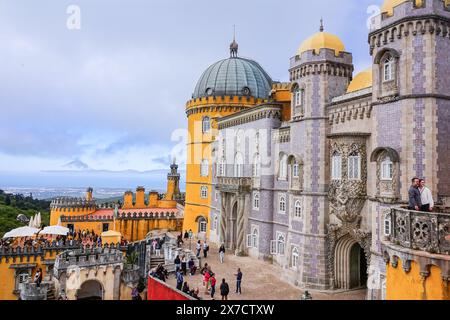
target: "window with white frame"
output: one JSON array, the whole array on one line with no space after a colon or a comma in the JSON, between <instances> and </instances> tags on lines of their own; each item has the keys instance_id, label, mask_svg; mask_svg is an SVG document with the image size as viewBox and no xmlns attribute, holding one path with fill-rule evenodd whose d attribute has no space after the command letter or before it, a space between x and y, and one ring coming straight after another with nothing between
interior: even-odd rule
<instances>
[{"instance_id":1,"label":"window with white frame","mask_svg":"<svg viewBox=\"0 0 450 320\"><path fill-rule=\"evenodd\" d=\"M279 179L282 180L287 180L287 173L288 159L287 155L282 155L280 159L279 166Z\"/></svg>"},{"instance_id":2,"label":"window with white frame","mask_svg":"<svg viewBox=\"0 0 450 320\"><path fill-rule=\"evenodd\" d=\"M16 277L15 286L16 290L18 290L20 289L20 285L21 283L25 283L29 281L30 275L29 271L25 270L22 270L18 272Z\"/></svg>"},{"instance_id":3,"label":"window with white frame","mask_svg":"<svg viewBox=\"0 0 450 320\"><path fill-rule=\"evenodd\" d=\"M392 55L388 55L388 57L384 60L383 71L383 78L384 82L391 81L395 79L395 74L396 70L395 63L395 59Z\"/></svg>"},{"instance_id":4,"label":"window with white frame","mask_svg":"<svg viewBox=\"0 0 450 320\"><path fill-rule=\"evenodd\" d=\"M393 178L393 163L389 157L385 157L381 163L381 180L387 181L391 181Z\"/></svg>"},{"instance_id":5,"label":"window with white frame","mask_svg":"<svg viewBox=\"0 0 450 320\"><path fill-rule=\"evenodd\" d=\"M351 180L360 180L361 176L361 158L359 154L357 153L351 153L349 157L348 158L348 179Z\"/></svg>"},{"instance_id":6,"label":"window with white frame","mask_svg":"<svg viewBox=\"0 0 450 320\"><path fill-rule=\"evenodd\" d=\"M298 247L294 246L292 246L291 257L291 266L293 269L297 269L298 268L299 260L299 251Z\"/></svg>"},{"instance_id":7,"label":"window with white frame","mask_svg":"<svg viewBox=\"0 0 450 320\"><path fill-rule=\"evenodd\" d=\"M388 237L389 236L391 235L391 217L390 213L386 213L384 217L384 236Z\"/></svg>"},{"instance_id":8,"label":"window with white frame","mask_svg":"<svg viewBox=\"0 0 450 320\"><path fill-rule=\"evenodd\" d=\"M218 230L218 219L217 214L214 218L213 223L213 228L214 230Z\"/></svg>"},{"instance_id":9,"label":"window with white frame","mask_svg":"<svg viewBox=\"0 0 450 320\"><path fill-rule=\"evenodd\" d=\"M297 87L294 93L294 102L295 106L302 106L304 103L304 90Z\"/></svg>"},{"instance_id":10,"label":"window with white frame","mask_svg":"<svg viewBox=\"0 0 450 320\"><path fill-rule=\"evenodd\" d=\"M207 229L207 222L205 218L203 217L201 217L198 221L198 227L199 233L206 233Z\"/></svg>"},{"instance_id":11,"label":"window with white frame","mask_svg":"<svg viewBox=\"0 0 450 320\"><path fill-rule=\"evenodd\" d=\"M203 199L207 199L208 197L208 187L206 186L201 186L201 198Z\"/></svg>"},{"instance_id":12,"label":"window with white frame","mask_svg":"<svg viewBox=\"0 0 450 320\"><path fill-rule=\"evenodd\" d=\"M206 116L207 117L203 117L202 122L202 132L204 133L208 133L210 131L211 127L210 118Z\"/></svg>"},{"instance_id":13,"label":"window with white frame","mask_svg":"<svg viewBox=\"0 0 450 320\"><path fill-rule=\"evenodd\" d=\"M285 253L285 247L286 237L284 233L281 233L277 232L277 254L280 255L284 255Z\"/></svg>"},{"instance_id":14,"label":"window with white frame","mask_svg":"<svg viewBox=\"0 0 450 320\"><path fill-rule=\"evenodd\" d=\"M222 177L225 175L225 158L222 157L219 161L219 163L217 167L217 176Z\"/></svg>"},{"instance_id":15,"label":"window with white frame","mask_svg":"<svg viewBox=\"0 0 450 320\"><path fill-rule=\"evenodd\" d=\"M293 176L294 178L298 178L299 176L299 164L295 161L293 164L292 173L293 171Z\"/></svg>"},{"instance_id":16,"label":"window with white frame","mask_svg":"<svg viewBox=\"0 0 450 320\"><path fill-rule=\"evenodd\" d=\"M234 177L243 177L244 162L243 157L241 153L237 153L235 156L234 171Z\"/></svg>"},{"instance_id":17,"label":"window with white frame","mask_svg":"<svg viewBox=\"0 0 450 320\"><path fill-rule=\"evenodd\" d=\"M258 248L259 246L259 232L258 228L254 227L253 226L252 235L251 244L253 248Z\"/></svg>"},{"instance_id":18,"label":"window with white frame","mask_svg":"<svg viewBox=\"0 0 450 320\"><path fill-rule=\"evenodd\" d=\"M281 214L285 214L286 212L286 196L284 195L280 195L279 198L279 213Z\"/></svg>"},{"instance_id":19,"label":"window with white frame","mask_svg":"<svg viewBox=\"0 0 450 320\"><path fill-rule=\"evenodd\" d=\"M294 217L297 218L302 218L302 207L301 202L300 200L296 200L295 202L294 211Z\"/></svg>"},{"instance_id":20,"label":"window with white frame","mask_svg":"<svg viewBox=\"0 0 450 320\"><path fill-rule=\"evenodd\" d=\"M332 180L341 180L342 178L342 159L341 155L337 152L335 152L332 157L332 162L331 166L332 172Z\"/></svg>"},{"instance_id":21,"label":"window with white frame","mask_svg":"<svg viewBox=\"0 0 450 320\"><path fill-rule=\"evenodd\" d=\"M203 177L207 177L209 174L209 161L207 159L203 159L201 163L200 174Z\"/></svg>"},{"instance_id":22,"label":"window with white frame","mask_svg":"<svg viewBox=\"0 0 450 320\"><path fill-rule=\"evenodd\" d=\"M253 194L253 209L255 210L259 210L260 202L260 196L259 192L256 192L256 190Z\"/></svg>"},{"instance_id":23,"label":"window with white frame","mask_svg":"<svg viewBox=\"0 0 450 320\"><path fill-rule=\"evenodd\" d=\"M253 169L253 177L259 177L261 173L261 163L259 154L256 154L254 158Z\"/></svg>"}]
</instances>

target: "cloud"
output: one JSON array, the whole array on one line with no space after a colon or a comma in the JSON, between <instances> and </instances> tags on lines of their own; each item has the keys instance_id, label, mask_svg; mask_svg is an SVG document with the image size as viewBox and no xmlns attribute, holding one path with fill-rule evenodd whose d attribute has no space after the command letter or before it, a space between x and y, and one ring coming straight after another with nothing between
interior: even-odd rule
<instances>
[{"instance_id":1,"label":"cloud","mask_svg":"<svg viewBox=\"0 0 450 320\"><path fill-rule=\"evenodd\" d=\"M78 159L76 159L62 166L65 168L75 170L89 170L90 168L87 164Z\"/></svg>"},{"instance_id":2,"label":"cloud","mask_svg":"<svg viewBox=\"0 0 450 320\"><path fill-rule=\"evenodd\" d=\"M190 97L200 75L212 63L228 56L228 46L232 36L232 25L236 24L241 56L251 57L259 62L275 80L287 81L289 60L302 40L318 30L319 20L323 15L326 30L338 34L354 54L357 71L369 64L366 22L368 5L382 1L357 0L347 1L319 0L312 2L293 0L276 1L272 0L227 1L227 8L240 8L229 15L221 3L204 0L181 1L177 0L157 1L130 0L125 7L120 0L76 0L81 9L81 31L71 31L66 28L67 7L72 1L10 1L1 2L0 19L2 26L0 33L0 113L4 115L0 129L0 165L9 163L11 169L32 168L36 170L60 169L75 159L96 170L141 170L167 168L174 143L170 139L172 131L187 126L185 103Z\"/></svg>"}]
</instances>

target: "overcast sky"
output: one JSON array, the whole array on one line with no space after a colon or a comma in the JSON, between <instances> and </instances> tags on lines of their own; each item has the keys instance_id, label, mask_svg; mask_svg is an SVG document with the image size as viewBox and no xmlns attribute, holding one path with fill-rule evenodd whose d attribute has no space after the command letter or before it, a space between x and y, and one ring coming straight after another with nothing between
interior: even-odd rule
<instances>
[{"instance_id":1,"label":"overcast sky","mask_svg":"<svg viewBox=\"0 0 450 320\"><path fill-rule=\"evenodd\" d=\"M372 12L368 9L370 5L380 5L383 0L317 0L313 1L293 0L165 0L161 1L145 0L1 0L0 5L0 105L1 111L0 140L0 171L30 171L80 169L110 170L117 171L132 169L142 171L167 168L170 151L176 143L170 140L174 130L186 127L185 103L191 96L198 78L211 63L229 56L228 48L232 38L233 24L236 24L240 56L249 57L259 62L274 80L288 81L289 58L294 55L302 40L319 30L319 18L324 17L325 30L341 37L348 51L353 52L356 71L364 69L370 65L366 22ZM78 5L81 11L81 30L67 29L68 5Z\"/></svg>"}]
</instances>

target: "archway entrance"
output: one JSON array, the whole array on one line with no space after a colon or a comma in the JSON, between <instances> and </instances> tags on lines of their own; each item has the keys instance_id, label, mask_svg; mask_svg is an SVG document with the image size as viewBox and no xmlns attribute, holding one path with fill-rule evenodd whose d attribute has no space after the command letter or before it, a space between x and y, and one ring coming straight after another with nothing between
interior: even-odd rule
<instances>
[{"instance_id":1,"label":"archway entrance","mask_svg":"<svg viewBox=\"0 0 450 320\"><path fill-rule=\"evenodd\" d=\"M367 283L367 262L364 250L353 238L348 235L340 239L336 245L335 256L335 286L339 289L346 289L346 290L365 287Z\"/></svg>"},{"instance_id":2,"label":"archway entrance","mask_svg":"<svg viewBox=\"0 0 450 320\"><path fill-rule=\"evenodd\" d=\"M82 284L80 288L77 292L77 300L103 300L103 287L101 283L96 280L88 280Z\"/></svg>"}]
</instances>

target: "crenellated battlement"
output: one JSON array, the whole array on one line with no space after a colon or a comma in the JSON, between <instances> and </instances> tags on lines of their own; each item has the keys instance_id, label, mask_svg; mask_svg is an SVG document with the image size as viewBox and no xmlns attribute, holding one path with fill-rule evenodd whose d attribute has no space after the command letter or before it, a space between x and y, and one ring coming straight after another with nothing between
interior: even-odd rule
<instances>
[{"instance_id":1,"label":"crenellated battlement","mask_svg":"<svg viewBox=\"0 0 450 320\"><path fill-rule=\"evenodd\" d=\"M66 197L60 197L55 199L51 201L50 207L52 210L65 209L86 209L91 210L96 208L97 206L95 200L88 200L84 198Z\"/></svg>"},{"instance_id":2,"label":"crenellated battlement","mask_svg":"<svg viewBox=\"0 0 450 320\"><path fill-rule=\"evenodd\" d=\"M266 99L256 98L249 96L250 97L240 96L213 96L209 97L205 97L193 99L187 102L186 106L187 112L189 109L203 107L212 107L217 108L217 105L223 104L229 106L240 106L260 104L266 102Z\"/></svg>"},{"instance_id":3,"label":"crenellated battlement","mask_svg":"<svg viewBox=\"0 0 450 320\"><path fill-rule=\"evenodd\" d=\"M68 268L72 268L76 267L81 268L90 268L114 264L123 264L124 255L122 251L120 250L103 247L102 248L88 249L81 249L66 251L58 255L56 258L54 266L54 274L58 279L62 272L66 272Z\"/></svg>"}]
</instances>

